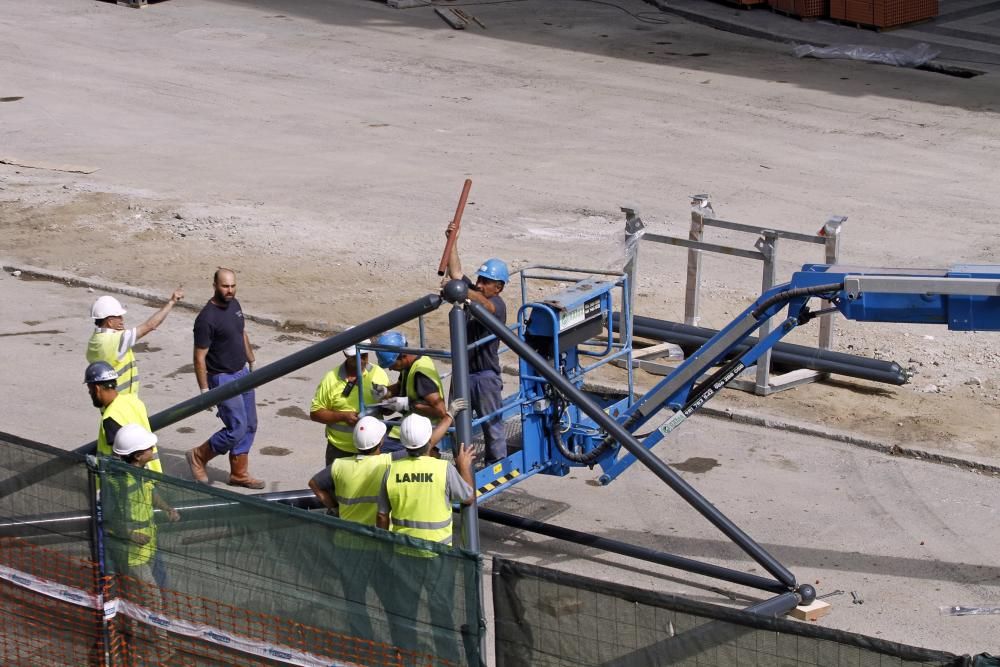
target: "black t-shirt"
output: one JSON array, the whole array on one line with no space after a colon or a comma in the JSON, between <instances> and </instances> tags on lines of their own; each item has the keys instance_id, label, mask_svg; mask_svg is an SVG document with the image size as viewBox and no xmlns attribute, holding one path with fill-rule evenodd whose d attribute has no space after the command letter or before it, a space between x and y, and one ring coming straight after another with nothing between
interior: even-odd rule
<instances>
[{"instance_id":1,"label":"black t-shirt","mask_svg":"<svg viewBox=\"0 0 1000 667\"><path fill-rule=\"evenodd\" d=\"M475 348L469 352L469 372L471 373L487 370L500 374L500 367L498 350L499 346L499 340L495 339L490 342ZM493 334L470 315L467 315L467 337L469 345ZM506 304L499 295L489 299L495 310L494 316L506 325L507 315ZM466 275L465 280L470 286L470 290L475 286Z\"/></svg>"},{"instance_id":2,"label":"black t-shirt","mask_svg":"<svg viewBox=\"0 0 1000 667\"><path fill-rule=\"evenodd\" d=\"M108 445L113 447L116 436L121 427L112 417L103 418L103 427Z\"/></svg>"},{"instance_id":3,"label":"black t-shirt","mask_svg":"<svg viewBox=\"0 0 1000 667\"><path fill-rule=\"evenodd\" d=\"M439 389L432 379L421 372L417 371L414 378L414 388L417 396L422 398L432 394L440 393ZM405 395L405 390L407 379L408 369L401 374L400 381L401 395Z\"/></svg>"},{"instance_id":4,"label":"black t-shirt","mask_svg":"<svg viewBox=\"0 0 1000 667\"><path fill-rule=\"evenodd\" d=\"M247 361L246 351L244 343L244 318L239 302L234 298L222 308L210 300L203 308L194 322L194 345L198 348L207 348L206 365L208 374L235 373L244 367Z\"/></svg>"}]
</instances>

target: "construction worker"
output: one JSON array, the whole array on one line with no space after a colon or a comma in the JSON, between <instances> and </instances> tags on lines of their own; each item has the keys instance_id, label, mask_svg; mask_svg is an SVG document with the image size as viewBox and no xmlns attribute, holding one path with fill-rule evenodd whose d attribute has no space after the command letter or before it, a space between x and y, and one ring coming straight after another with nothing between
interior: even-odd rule
<instances>
[{"instance_id":1,"label":"construction worker","mask_svg":"<svg viewBox=\"0 0 1000 667\"><path fill-rule=\"evenodd\" d=\"M91 316L96 327L87 345L86 358L88 362L105 361L112 365L118 374L118 392L123 393L137 393L139 386L139 376L133 348L136 342L157 328L165 319L175 304L183 298L183 291L179 288L174 290L167 302L147 320L135 328L125 329L124 316L127 311L115 297L107 295L99 297L92 305Z\"/></svg>"},{"instance_id":2,"label":"construction worker","mask_svg":"<svg viewBox=\"0 0 1000 667\"><path fill-rule=\"evenodd\" d=\"M154 571L157 552L157 528L154 509L161 509L171 523L181 519L179 512L168 504L155 489L153 480L137 475L112 471L109 474L109 492L104 495L106 502L111 535L115 538L110 543L115 554L112 559L119 574L126 575L142 583L138 588L125 581L122 586L128 600L144 607L153 614L161 615L164 607L161 588ZM141 424L131 423L121 427L114 440L113 452L126 463L137 468L147 467L154 460L157 437ZM155 631L160 662L165 662L164 650L169 653L169 647L162 644L169 639L165 631L158 627Z\"/></svg>"},{"instance_id":3,"label":"construction worker","mask_svg":"<svg viewBox=\"0 0 1000 667\"><path fill-rule=\"evenodd\" d=\"M470 345L475 345L469 351L469 387L471 407L478 418L490 417L483 425L483 433L486 447L485 462L487 466L507 456L507 447L505 427L501 413L503 384L498 350L500 341L495 338L487 343L475 344L493 334L471 316L467 316L467 338ZM475 285L463 274L456 237L448 262L448 279L463 280L469 286L468 299L480 305L502 322L506 323L506 305L500 295L509 279L508 267L502 260L495 258L488 259L478 268Z\"/></svg>"},{"instance_id":4,"label":"construction worker","mask_svg":"<svg viewBox=\"0 0 1000 667\"><path fill-rule=\"evenodd\" d=\"M87 386L93 405L101 410L101 419L97 441L97 454L103 456L111 456L113 444L120 429L129 424L137 424L150 431L150 426L145 406L135 393L119 393L117 389L118 375L107 361L96 361L86 367L84 382ZM150 470L162 473L162 468L155 444L152 449L152 455L146 466Z\"/></svg>"},{"instance_id":5,"label":"construction worker","mask_svg":"<svg viewBox=\"0 0 1000 667\"><path fill-rule=\"evenodd\" d=\"M353 430L353 442L358 452L353 456L338 458L314 475L308 485L330 514L345 520L371 527L375 526L378 492L393 455L380 453L387 429L384 423L372 416L365 416L359 419ZM331 564L339 574L345 599L353 604L348 610L350 627L355 637L371 640L373 636L366 599L369 582L377 579L379 560L374 553L375 541L344 531L337 531L334 536L334 543L338 550L335 562ZM396 457L405 456L405 452L397 452Z\"/></svg>"},{"instance_id":6,"label":"construction worker","mask_svg":"<svg viewBox=\"0 0 1000 667\"><path fill-rule=\"evenodd\" d=\"M379 364L384 369L398 371L399 375L397 382L389 387L389 399L382 402L385 406L406 416L412 413L420 414L430 418L433 424L437 424L448 413L442 381L432 358L426 355L420 356L405 352L381 350L376 353ZM383 334L376 340L376 344L397 347L406 347L409 343L401 332L391 331ZM404 451L403 447L399 440L399 428L394 426L382 449L387 452Z\"/></svg>"},{"instance_id":7,"label":"construction worker","mask_svg":"<svg viewBox=\"0 0 1000 667\"><path fill-rule=\"evenodd\" d=\"M255 355L245 329L245 319L239 302L236 298L236 275L231 269L219 268L213 276L213 296L205 305L195 320L193 360L197 384L202 393L241 379L253 371ZM202 444L185 454L193 477L198 483L209 484L206 466L209 461L219 455L228 454L230 467L228 485L256 489L265 488L265 482L249 475L249 456L258 426L254 389L249 389L222 402L216 408L224 426Z\"/></svg>"},{"instance_id":8,"label":"construction worker","mask_svg":"<svg viewBox=\"0 0 1000 667\"><path fill-rule=\"evenodd\" d=\"M453 402L453 410L434 427L426 416L410 414L400 424L400 436L408 454L406 458L392 461L383 479L378 499L377 527L413 538L448 545L453 541L452 502L471 504L474 499L474 480L472 470L472 450L463 443L457 448L454 464L428 455L429 449L444 436L455 415L466 407L464 399ZM392 570L399 573L392 588L383 593L384 603L388 612L393 643L401 649L418 651L415 620L422 591L426 589L437 657L458 662L460 653L454 634L445 630L453 627L451 610L454 598L454 565L444 562L435 551L407 546L397 546Z\"/></svg>"},{"instance_id":9,"label":"construction worker","mask_svg":"<svg viewBox=\"0 0 1000 667\"><path fill-rule=\"evenodd\" d=\"M325 454L325 462L328 467L337 458L355 456L358 452L353 439L353 430L363 415L359 413L362 394L357 385L361 385L366 412L374 411L380 397L387 396L388 376L380 366L368 364L368 352L360 354L362 367L360 374L357 364L357 348L353 345L344 350L344 360L338 367L330 371L323 377L316 390L310 408L310 420L327 425L325 431L327 444ZM360 345L370 345L370 340L364 340Z\"/></svg>"}]
</instances>

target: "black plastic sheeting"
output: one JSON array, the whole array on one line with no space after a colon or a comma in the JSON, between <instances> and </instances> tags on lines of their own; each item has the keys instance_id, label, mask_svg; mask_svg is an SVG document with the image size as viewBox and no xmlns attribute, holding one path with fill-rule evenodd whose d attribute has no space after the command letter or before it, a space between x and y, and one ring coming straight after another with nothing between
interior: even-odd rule
<instances>
[{"instance_id":1,"label":"black plastic sheeting","mask_svg":"<svg viewBox=\"0 0 1000 667\"><path fill-rule=\"evenodd\" d=\"M935 651L782 618L769 618L734 609L496 558L492 564L497 667L568 667L572 666L649 667L673 664L752 667L836 665L871 665L959 667L998 667L1000 661L986 653L975 657Z\"/></svg>"}]
</instances>

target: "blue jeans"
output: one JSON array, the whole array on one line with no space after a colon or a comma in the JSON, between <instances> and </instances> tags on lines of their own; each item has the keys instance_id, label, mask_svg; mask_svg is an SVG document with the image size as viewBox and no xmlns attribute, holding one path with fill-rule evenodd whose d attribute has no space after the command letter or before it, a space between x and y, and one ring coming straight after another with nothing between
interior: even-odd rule
<instances>
[{"instance_id":1,"label":"blue jeans","mask_svg":"<svg viewBox=\"0 0 1000 667\"><path fill-rule=\"evenodd\" d=\"M499 374L489 370L470 373L469 378L470 404L477 418L480 418L502 408L502 381ZM482 425L486 449L486 462L490 463L507 456L507 447L505 427L501 413L497 414Z\"/></svg>"},{"instance_id":2,"label":"blue jeans","mask_svg":"<svg viewBox=\"0 0 1000 667\"><path fill-rule=\"evenodd\" d=\"M217 406L219 416L225 426L210 437L209 444L216 453L236 455L248 454L253 443L258 424L255 400L255 393L253 389L226 400ZM245 367L236 373L230 374L221 373L207 376L210 390L249 374L249 369Z\"/></svg>"}]
</instances>

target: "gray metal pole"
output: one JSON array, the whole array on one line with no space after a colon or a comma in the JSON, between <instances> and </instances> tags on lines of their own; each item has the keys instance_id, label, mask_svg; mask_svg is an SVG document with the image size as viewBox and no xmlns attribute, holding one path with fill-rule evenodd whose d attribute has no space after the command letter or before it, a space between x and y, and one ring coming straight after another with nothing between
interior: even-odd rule
<instances>
[{"instance_id":1,"label":"gray metal pole","mask_svg":"<svg viewBox=\"0 0 1000 667\"><path fill-rule=\"evenodd\" d=\"M451 399L460 398L469 401L470 396L469 383L467 344L466 315L462 305L455 302L449 314L449 320L452 357L452 374ZM473 503L462 508L462 521L464 532L464 545L469 551L480 552L477 504L474 494ZM472 441L471 403L468 408L457 415L455 425L455 453L463 444L470 445Z\"/></svg>"},{"instance_id":2,"label":"gray metal pole","mask_svg":"<svg viewBox=\"0 0 1000 667\"><path fill-rule=\"evenodd\" d=\"M840 242L842 225L846 222L847 216L830 216L820 233L826 239L824 263L835 265L839 262ZM832 348L833 335L834 327L833 314L827 314L820 317L819 340L819 348L828 350ZM827 301L823 301L821 307L825 309L832 305Z\"/></svg>"},{"instance_id":3,"label":"gray metal pole","mask_svg":"<svg viewBox=\"0 0 1000 667\"><path fill-rule=\"evenodd\" d=\"M685 296L685 323L696 327L699 323L700 295L700 283L703 252L689 247L687 261ZM691 223L689 233L689 240L696 242L702 242L704 237L704 220L706 213L710 216L714 216L709 197L706 193L692 196L691 209Z\"/></svg>"},{"instance_id":4,"label":"gray metal pole","mask_svg":"<svg viewBox=\"0 0 1000 667\"><path fill-rule=\"evenodd\" d=\"M764 255L764 262L762 276L762 294L767 293L776 283L778 237L773 231L765 230L757 242L755 247ZM755 395L766 396L770 393L770 380L771 350L767 350L756 360ZM772 330L771 319L769 318L760 325L758 336L764 339Z\"/></svg>"},{"instance_id":5,"label":"gray metal pole","mask_svg":"<svg viewBox=\"0 0 1000 667\"><path fill-rule=\"evenodd\" d=\"M440 295L427 295L416 300L265 366L233 382L228 383L175 405L151 416L150 423L154 431L161 429L240 394L304 367L353 345L436 309L442 304ZM68 464L60 459L40 465L5 480L0 486L0 498L43 480L66 469ZM93 454L96 450L96 439L74 450L77 454Z\"/></svg>"},{"instance_id":6,"label":"gray metal pole","mask_svg":"<svg viewBox=\"0 0 1000 667\"><path fill-rule=\"evenodd\" d=\"M458 281L451 281L444 293L446 299L453 304L449 313L452 371L450 399L460 398L470 401L469 372L466 314L462 306L468 290L464 282ZM471 504L462 506L461 511L463 544L466 549L475 553L480 553L479 518L475 487L473 490L473 499ZM458 452L460 447L472 444L472 408L470 403L468 408L457 415L455 425L455 433L454 452ZM486 637L484 598L484 592L481 576L477 581L475 605L479 611L480 626L479 630L478 654L480 658L480 667L484 666L487 648ZM459 289L454 283L460 283L463 289ZM473 604L472 600L467 600L467 604ZM470 661L473 654L470 650Z\"/></svg>"},{"instance_id":7,"label":"gray metal pole","mask_svg":"<svg viewBox=\"0 0 1000 667\"><path fill-rule=\"evenodd\" d=\"M155 431L170 425L240 394L293 372L351 346L434 310L443 302L438 295L428 295L374 318L265 366L233 382L228 383L150 416L151 427ZM97 445L94 441L85 447Z\"/></svg>"},{"instance_id":8,"label":"gray metal pole","mask_svg":"<svg viewBox=\"0 0 1000 667\"><path fill-rule=\"evenodd\" d=\"M496 523L597 549L675 568L684 571L711 577L721 580L774 593L788 592L786 587L779 581L659 551L555 525L482 507L479 511L482 520Z\"/></svg>"},{"instance_id":9,"label":"gray metal pole","mask_svg":"<svg viewBox=\"0 0 1000 667\"><path fill-rule=\"evenodd\" d=\"M591 399L551 366L536 352L513 333L484 307L471 301L467 306L469 312L508 347L533 366L535 371L547 379L556 389L573 402L599 426L669 486L689 504L773 576L790 589L795 589L796 583L794 575L770 554L717 509L685 480L639 443L634 436L608 415Z\"/></svg>"}]
</instances>

